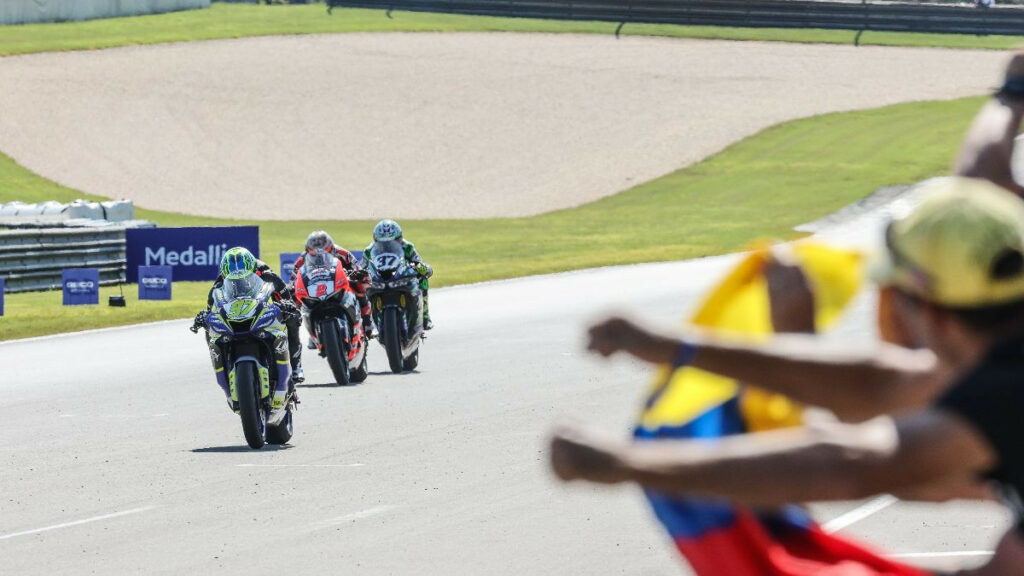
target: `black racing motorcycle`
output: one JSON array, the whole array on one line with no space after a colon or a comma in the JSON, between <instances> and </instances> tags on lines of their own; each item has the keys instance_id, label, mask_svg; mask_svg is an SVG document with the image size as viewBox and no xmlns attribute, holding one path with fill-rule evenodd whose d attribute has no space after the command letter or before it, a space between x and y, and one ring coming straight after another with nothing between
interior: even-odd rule
<instances>
[{"instance_id":1,"label":"black racing motorcycle","mask_svg":"<svg viewBox=\"0 0 1024 576\"><path fill-rule=\"evenodd\" d=\"M423 338L423 298L419 276L414 265L406 260L401 244L395 241L373 243L367 265L370 285L366 292L373 309L373 314L379 333L378 339L386 351L390 368L394 374L413 370L418 366L420 345Z\"/></svg>"}]
</instances>

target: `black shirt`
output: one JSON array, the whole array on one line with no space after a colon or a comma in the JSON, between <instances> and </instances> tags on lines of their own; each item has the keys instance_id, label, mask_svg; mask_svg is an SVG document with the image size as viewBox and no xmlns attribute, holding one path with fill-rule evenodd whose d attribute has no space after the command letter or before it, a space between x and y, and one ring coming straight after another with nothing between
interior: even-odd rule
<instances>
[{"instance_id":1,"label":"black shirt","mask_svg":"<svg viewBox=\"0 0 1024 576\"><path fill-rule=\"evenodd\" d=\"M1018 528L1024 534L1024 502L1021 497L1024 493L1024 333L997 344L979 365L961 379L937 401L937 406L962 417L983 434L997 455L998 463L983 476L997 483L1007 504L1014 513Z\"/></svg>"}]
</instances>

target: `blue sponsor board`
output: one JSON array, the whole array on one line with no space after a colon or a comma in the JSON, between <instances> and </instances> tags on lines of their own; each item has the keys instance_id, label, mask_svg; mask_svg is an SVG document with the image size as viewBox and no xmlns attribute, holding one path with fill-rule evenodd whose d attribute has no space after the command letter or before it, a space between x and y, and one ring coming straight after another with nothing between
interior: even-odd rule
<instances>
[{"instance_id":1,"label":"blue sponsor board","mask_svg":"<svg viewBox=\"0 0 1024 576\"><path fill-rule=\"evenodd\" d=\"M4 305L5 283L5 279L0 276L0 316L4 316Z\"/></svg>"},{"instance_id":2,"label":"blue sponsor board","mask_svg":"<svg viewBox=\"0 0 1024 576\"><path fill-rule=\"evenodd\" d=\"M139 300L172 300L172 283L173 275L171 266L142 266L138 268L139 290Z\"/></svg>"},{"instance_id":3,"label":"blue sponsor board","mask_svg":"<svg viewBox=\"0 0 1024 576\"><path fill-rule=\"evenodd\" d=\"M99 301L99 270L92 268L79 268L62 270L63 305L67 306L78 305L97 305Z\"/></svg>"},{"instance_id":4,"label":"blue sponsor board","mask_svg":"<svg viewBox=\"0 0 1024 576\"><path fill-rule=\"evenodd\" d=\"M280 275L282 279L286 284L290 284L292 281L292 275L295 262L304 253L300 252L290 252L288 253L280 253Z\"/></svg>"},{"instance_id":5,"label":"blue sponsor board","mask_svg":"<svg viewBox=\"0 0 1024 576\"><path fill-rule=\"evenodd\" d=\"M240 226L236 227L204 227L127 229L126 234L127 282L138 283L138 270L140 266L171 266L175 280L198 281L212 281L219 275L218 267L224 252L233 247L240 246L247 248L258 258L259 254L259 228L255 226Z\"/></svg>"}]
</instances>

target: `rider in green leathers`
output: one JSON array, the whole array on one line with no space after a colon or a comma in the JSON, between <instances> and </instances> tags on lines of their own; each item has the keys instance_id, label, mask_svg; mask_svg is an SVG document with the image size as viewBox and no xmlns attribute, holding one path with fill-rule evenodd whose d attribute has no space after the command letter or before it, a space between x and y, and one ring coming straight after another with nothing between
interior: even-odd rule
<instances>
[{"instance_id":1,"label":"rider in green leathers","mask_svg":"<svg viewBox=\"0 0 1024 576\"><path fill-rule=\"evenodd\" d=\"M401 227L394 220L386 219L377 223L373 232L374 243L367 246L363 254L365 260L369 261L373 245L378 242L398 241L402 245L405 259L416 267L416 270L420 277L420 286L423 293L423 316L424 330L429 330L433 328L433 324L430 318L428 297L429 279L433 273L433 269L421 259L413 243L404 240Z\"/></svg>"}]
</instances>

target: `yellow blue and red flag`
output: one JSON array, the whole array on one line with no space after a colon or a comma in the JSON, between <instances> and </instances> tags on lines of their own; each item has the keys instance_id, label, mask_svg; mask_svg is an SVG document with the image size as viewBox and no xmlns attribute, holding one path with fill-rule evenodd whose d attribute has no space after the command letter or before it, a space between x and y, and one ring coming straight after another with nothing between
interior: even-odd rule
<instances>
[{"instance_id":1,"label":"yellow blue and red flag","mask_svg":"<svg viewBox=\"0 0 1024 576\"><path fill-rule=\"evenodd\" d=\"M725 501L668 496L648 490L647 497L655 513L697 576L926 576L925 572L888 560L860 546L824 532L801 506L791 505L767 511L757 511ZM804 407L786 398L690 367L677 369L665 368L657 375L655 384L645 403L634 435L638 439L688 438L711 438L802 425ZM762 272L769 253L763 250L748 254L710 294L689 324L754 335L766 335L772 332L766 280ZM817 330L828 328L837 318L860 288L863 262L859 253L802 242L793 247L795 257L808 279L815 297L815 321Z\"/></svg>"}]
</instances>

